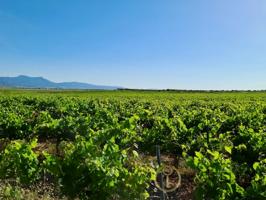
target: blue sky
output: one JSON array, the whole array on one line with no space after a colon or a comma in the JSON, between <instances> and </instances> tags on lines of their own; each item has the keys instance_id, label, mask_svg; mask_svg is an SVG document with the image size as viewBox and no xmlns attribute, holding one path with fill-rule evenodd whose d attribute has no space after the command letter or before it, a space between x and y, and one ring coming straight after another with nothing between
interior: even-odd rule
<instances>
[{"instance_id":1,"label":"blue sky","mask_svg":"<svg viewBox=\"0 0 266 200\"><path fill-rule=\"evenodd\" d=\"M133 88L165 88L188 89L266 89L266 0L260 0L166 0L35 0L0 0L0 76L15 76L21 74L45 77L54 81L78 81L99 84L116 85Z\"/></svg>"}]
</instances>

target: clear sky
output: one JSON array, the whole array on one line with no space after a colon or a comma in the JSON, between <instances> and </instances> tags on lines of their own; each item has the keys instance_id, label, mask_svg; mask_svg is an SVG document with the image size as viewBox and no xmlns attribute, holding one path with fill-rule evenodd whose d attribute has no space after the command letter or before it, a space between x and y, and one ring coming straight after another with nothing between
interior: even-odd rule
<instances>
[{"instance_id":1,"label":"clear sky","mask_svg":"<svg viewBox=\"0 0 266 200\"><path fill-rule=\"evenodd\" d=\"M44 77L57 82L62 81L78 81L98 84L115 85L133 88L165 88L188 89L266 89L266 0L260 0L0 0L0 76L15 76L20 74Z\"/></svg>"}]
</instances>

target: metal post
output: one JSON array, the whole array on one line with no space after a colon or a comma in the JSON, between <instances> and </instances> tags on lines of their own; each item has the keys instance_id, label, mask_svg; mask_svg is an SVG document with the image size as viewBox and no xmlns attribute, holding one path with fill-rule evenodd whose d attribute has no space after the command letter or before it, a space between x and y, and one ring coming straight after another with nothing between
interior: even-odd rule
<instances>
[{"instance_id":1,"label":"metal post","mask_svg":"<svg viewBox=\"0 0 266 200\"><path fill-rule=\"evenodd\" d=\"M161 166L161 159L160 150L160 146L158 145L156 145L156 153L158 165ZM161 172L159 175L160 182L160 186L163 190L164 187L163 182L163 176ZM165 198L164 191L160 191L160 198L161 200L165 200Z\"/></svg>"}]
</instances>

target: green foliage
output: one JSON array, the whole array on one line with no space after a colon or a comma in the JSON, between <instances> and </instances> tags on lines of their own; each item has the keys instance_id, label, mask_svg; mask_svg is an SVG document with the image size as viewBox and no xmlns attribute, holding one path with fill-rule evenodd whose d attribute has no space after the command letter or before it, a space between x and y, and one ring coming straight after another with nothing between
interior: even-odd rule
<instances>
[{"instance_id":1,"label":"green foliage","mask_svg":"<svg viewBox=\"0 0 266 200\"><path fill-rule=\"evenodd\" d=\"M0 188L0 198L6 200L23 200L23 195L20 189L20 188L13 186L12 186L9 184L5 185Z\"/></svg>"},{"instance_id":2,"label":"green foliage","mask_svg":"<svg viewBox=\"0 0 266 200\"><path fill-rule=\"evenodd\" d=\"M83 198L93 199L97 198L102 199L111 199L115 197L121 199L144 199L149 196L145 189L149 186L148 184L155 176L155 172L150 166L144 164L138 160L138 155L128 149L120 149L116 143L114 137L104 143L97 143L97 139L86 139L82 137L78 137L74 143L67 144L64 149L64 157L61 159L52 155L46 154L46 158L45 165L49 172L55 176L56 176L63 193L72 198L78 197Z\"/></svg>"},{"instance_id":3,"label":"green foliage","mask_svg":"<svg viewBox=\"0 0 266 200\"><path fill-rule=\"evenodd\" d=\"M169 153L179 156L183 153L188 162L197 172L197 198L202 199L265 199L266 119L266 93L185 93L163 92L128 92L116 91L112 92L54 91L0 91L0 111L0 179L16 179L25 185L30 185L39 179L40 175L46 174L51 177L51 181L55 180L62 193L71 198L79 197L83 199L89 198L94 199L145 199L147 195L146 189L154 176L154 170L146 163L142 155L155 153L155 145L160 145L163 153ZM34 138L38 138L40 145L36 146ZM15 192L14 187L10 192L11 197ZM39 152L39 146L45 146ZM55 145L57 150L52 150Z\"/></svg>"},{"instance_id":4,"label":"green foliage","mask_svg":"<svg viewBox=\"0 0 266 200\"><path fill-rule=\"evenodd\" d=\"M216 151L207 150L207 154L204 155L200 152L196 152L194 157L189 157L188 164L198 172L196 178L197 185L198 185L196 193L196 199L215 199L219 200L232 199L241 199L244 195L244 189L237 184L235 175L232 169L231 160L227 158L222 154Z\"/></svg>"},{"instance_id":5,"label":"green foliage","mask_svg":"<svg viewBox=\"0 0 266 200\"><path fill-rule=\"evenodd\" d=\"M264 159L259 162L255 162L253 165L253 167L255 171L255 175L252 180L251 183L251 185L248 189L247 196L251 199L256 199L261 200L266 199L266 159Z\"/></svg>"},{"instance_id":6,"label":"green foliage","mask_svg":"<svg viewBox=\"0 0 266 200\"><path fill-rule=\"evenodd\" d=\"M27 143L23 141L14 141L7 145L7 146L4 151L0 155L0 178L3 179L16 179L23 184L27 184L31 183L35 181L39 178L39 175L40 171L38 158L37 154L34 153L33 148L35 148L37 144L37 140L33 140L32 142L28 143Z\"/></svg>"}]
</instances>

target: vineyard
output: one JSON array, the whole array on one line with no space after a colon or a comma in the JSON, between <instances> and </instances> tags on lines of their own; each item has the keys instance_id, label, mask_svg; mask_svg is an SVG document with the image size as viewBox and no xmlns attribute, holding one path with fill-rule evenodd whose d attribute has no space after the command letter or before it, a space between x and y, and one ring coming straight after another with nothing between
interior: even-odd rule
<instances>
[{"instance_id":1,"label":"vineyard","mask_svg":"<svg viewBox=\"0 0 266 200\"><path fill-rule=\"evenodd\" d=\"M157 179L157 172L159 167L156 161L151 161L156 155L156 145L160 146L161 154L175 159L174 163L178 171L182 161L182 169L193 173L181 175L185 178L189 176L193 185L191 191L181 198L178 193L186 189L187 185L183 183L176 191L177 199L244 199L252 199L261 200L266 199L266 93L258 92L226 92L215 93L207 92L197 93L173 92L93 91L89 92L66 91L0 90L0 199L92 199L111 200L120 199L125 200L152 199L153 193L151 187Z\"/></svg>"}]
</instances>

